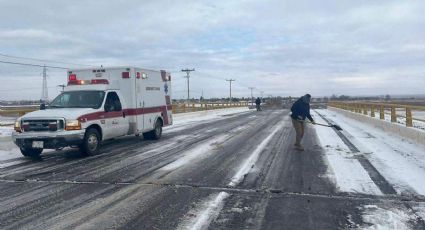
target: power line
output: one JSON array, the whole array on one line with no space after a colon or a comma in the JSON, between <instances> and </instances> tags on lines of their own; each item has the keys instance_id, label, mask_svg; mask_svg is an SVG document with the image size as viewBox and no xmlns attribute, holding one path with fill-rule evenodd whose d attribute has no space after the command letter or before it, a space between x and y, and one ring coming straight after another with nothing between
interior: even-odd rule
<instances>
[{"instance_id":1,"label":"power line","mask_svg":"<svg viewBox=\"0 0 425 230\"><path fill-rule=\"evenodd\" d=\"M10 64L26 66L42 67L46 67L60 69L64 69L66 70L70 68L55 66L44 65L32 64L26 63L14 62L4 61L0 60L0 63Z\"/></svg>"},{"instance_id":2,"label":"power line","mask_svg":"<svg viewBox=\"0 0 425 230\"><path fill-rule=\"evenodd\" d=\"M0 53L0 56L11 58L22 59L26 60L30 60L42 62L47 62L63 64L74 65L84 66L91 67L95 67L91 65L82 64L67 62L56 61L52 60L40 59L24 57L11 55Z\"/></svg>"}]
</instances>

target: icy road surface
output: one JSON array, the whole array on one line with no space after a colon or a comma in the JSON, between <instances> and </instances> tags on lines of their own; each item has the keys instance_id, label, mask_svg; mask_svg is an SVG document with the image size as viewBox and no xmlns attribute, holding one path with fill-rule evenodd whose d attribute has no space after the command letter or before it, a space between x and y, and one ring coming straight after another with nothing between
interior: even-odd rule
<instances>
[{"instance_id":1,"label":"icy road surface","mask_svg":"<svg viewBox=\"0 0 425 230\"><path fill-rule=\"evenodd\" d=\"M176 115L174 126L165 128L161 141L148 141L135 137L121 138L105 143L99 155L83 158L73 149L45 152L40 160L32 160L19 156L7 136L2 137L0 144L0 229L240 229L425 229L425 147L391 136L327 110L318 110L313 113L317 121L336 123L345 130L340 132L330 128L307 125L304 141L305 152L293 150L294 134L288 110L266 110L258 112L239 109L230 111L215 111Z\"/></svg>"}]
</instances>

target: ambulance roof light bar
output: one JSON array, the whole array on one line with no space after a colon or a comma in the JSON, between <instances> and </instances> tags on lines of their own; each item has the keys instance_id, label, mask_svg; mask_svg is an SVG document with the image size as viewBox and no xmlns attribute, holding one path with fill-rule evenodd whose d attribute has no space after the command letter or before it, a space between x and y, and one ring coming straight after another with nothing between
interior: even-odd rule
<instances>
[{"instance_id":1,"label":"ambulance roof light bar","mask_svg":"<svg viewBox=\"0 0 425 230\"><path fill-rule=\"evenodd\" d=\"M106 79L93 79L91 80L72 80L68 81L68 85L86 85L103 84L109 84L109 81Z\"/></svg>"}]
</instances>

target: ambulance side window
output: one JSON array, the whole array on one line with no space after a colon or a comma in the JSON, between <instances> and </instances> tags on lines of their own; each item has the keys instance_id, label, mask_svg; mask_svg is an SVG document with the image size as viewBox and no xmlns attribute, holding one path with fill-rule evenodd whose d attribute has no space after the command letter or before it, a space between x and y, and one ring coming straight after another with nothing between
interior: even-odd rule
<instances>
[{"instance_id":1,"label":"ambulance side window","mask_svg":"<svg viewBox=\"0 0 425 230\"><path fill-rule=\"evenodd\" d=\"M118 95L114 92L109 92L106 99L104 108L106 112L117 111L121 111L122 109L122 108Z\"/></svg>"}]
</instances>

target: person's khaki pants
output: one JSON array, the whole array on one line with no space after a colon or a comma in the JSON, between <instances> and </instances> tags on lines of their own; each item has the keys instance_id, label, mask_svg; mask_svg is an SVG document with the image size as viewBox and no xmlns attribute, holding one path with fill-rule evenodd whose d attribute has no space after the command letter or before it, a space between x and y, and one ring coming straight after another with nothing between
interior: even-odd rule
<instances>
[{"instance_id":1,"label":"person's khaki pants","mask_svg":"<svg viewBox=\"0 0 425 230\"><path fill-rule=\"evenodd\" d=\"M292 122L296 133L296 140L295 145L300 145L304 134L304 123L305 122L293 119L292 118Z\"/></svg>"}]
</instances>

